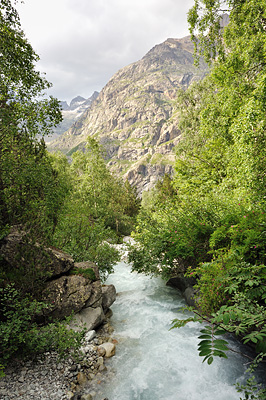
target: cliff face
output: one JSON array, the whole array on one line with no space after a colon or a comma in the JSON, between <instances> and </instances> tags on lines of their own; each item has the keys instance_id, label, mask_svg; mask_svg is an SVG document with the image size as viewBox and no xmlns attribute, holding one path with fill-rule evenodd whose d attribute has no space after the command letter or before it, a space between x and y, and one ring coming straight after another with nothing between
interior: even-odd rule
<instances>
[{"instance_id":1,"label":"cliff face","mask_svg":"<svg viewBox=\"0 0 266 400\"><path fill-rule=\"evenodd\" d=\"M140 60L118 71L103 89L97 98L68 131L50 145L50 149L59 149L71 155L76 149L84 147L87 136L93 136L103 145L110 168L129 180L130 183L136 185L139 192L151 188L159 177L163 176L166 172L171 173L174 160L174 147L180 137L180 132L178 128L178 110L175 103L177 90L181 88L186 89L190 83L203 77L207 71L207 67L202 63L198 69L193 64L193 45L187 36L182 39L167 39L164 43L157 45L152 49Z\"/></svg>"}]
</instances>

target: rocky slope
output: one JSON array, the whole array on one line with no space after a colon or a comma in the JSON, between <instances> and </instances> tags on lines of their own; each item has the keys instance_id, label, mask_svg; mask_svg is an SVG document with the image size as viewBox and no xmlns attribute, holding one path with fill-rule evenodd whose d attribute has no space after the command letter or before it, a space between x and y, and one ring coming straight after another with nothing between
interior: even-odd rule
<instances>
[{"instance_id":1,"label":"rocky slope","mask_svg":"<svg viewBox=\"0 0 266 400\"><path fill-rule=\"evenodd\" d=\"M60 149L70 156L76 149L84 147L88 135L96 138L103 145L110 168L117 173L128 179L130 183L136 185L139 192L147 190L153 186L157 179L167 173L171 173L174 160L174 147L180 137L180 132L178 128L178 110L175 102L177 91L181 88L185 89L194 81L202 78L207 72L207 67L202 62L198 68L194 66L193 53L194 48L188 36L182 39L169 39L153 48L140 60L118 71L101 91L98 97L66 133L49 145L51 150Z\"/></svg>"}]
</instances>

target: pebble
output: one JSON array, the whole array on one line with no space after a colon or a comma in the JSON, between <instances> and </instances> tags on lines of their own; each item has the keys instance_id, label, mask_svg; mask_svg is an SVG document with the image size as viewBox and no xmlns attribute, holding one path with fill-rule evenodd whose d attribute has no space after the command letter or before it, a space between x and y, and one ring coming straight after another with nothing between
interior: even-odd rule
<instances>
[{"instance_id":1,"label":"pebble","mask_svg":"<svg viewBox=\"0 0 266 400\"><path fill-rule=\"evenodd\" d=\"M64 359L59 359L55 352L48 352L35 360L29 360L25 361L19 360L15 360L6 368L4 377L0 379L0 400L13 400L17 399L30 400L92 400L99 389L97 382L99 379L99 374L106 374L107 367L104 364L104 357L97 352L99 342L104 342L110 339L108 332L102 327L99 333L94 331L87 333L86 338L90 340L85 343L86 351L85 355L83 354L80 360L76 360L71 357Z\"/></svg>"}]
</instances>

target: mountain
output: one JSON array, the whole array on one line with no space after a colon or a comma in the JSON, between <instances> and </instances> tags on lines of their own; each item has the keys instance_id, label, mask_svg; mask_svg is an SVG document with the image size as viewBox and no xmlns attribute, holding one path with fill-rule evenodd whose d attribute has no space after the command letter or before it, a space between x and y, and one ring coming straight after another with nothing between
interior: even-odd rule
<instances>
[{"instance_id":1,"label":"mountain","mask_svg":"<svg viewBox=\"0 0 266 400\"><path fill-rule=\"evenodd\" d=\"M48 143L53 140L59 137L62 133L66 132L81 115L85 111L89 108L94 100L98 97L99 93L95 91L92 96L87 99L80 96L78 96L71 100L70 105L65 101L60 101L61 106L62 110L63 121L54 129L54 134L45 139Z\"/></svg>"},{"instance_id":2,"label":"mountain","mask_svg":"<svg viewBox=\"0 0 266 400\"><path fill-rule=\"evenodd\" d=\"M100 93L89 109L84 112L71 128L50 145L51 150L59 149L69 155L79 148L83 148L88 135L94 137L103 145L110 168L137 186L138 192L151 188L159 177L172 172L174 160L174 147L180 138L180 132L178 128L178 110L175 102L177 91L181 88L185 89L193 82L202 78L208 71L207 67L202 61L198 68L194 65L193 55L194 47L188 36L182 39L168 39L161 44L155 46L140 60L119 70L110 80Z\"/></svg>"}]
</instances>

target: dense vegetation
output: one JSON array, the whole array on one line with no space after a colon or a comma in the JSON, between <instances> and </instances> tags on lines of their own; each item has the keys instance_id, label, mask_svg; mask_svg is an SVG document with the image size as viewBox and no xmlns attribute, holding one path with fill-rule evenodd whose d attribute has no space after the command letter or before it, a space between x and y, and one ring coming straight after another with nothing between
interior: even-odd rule
<instances>
[{"instance_id":1,"label":"dense vegetation","mask_svg":"<svg viewBox=\"0 0 266 400\"><path fill-rule=\"evenodd\" d=\"M64 205L58 215L58 222L53 234L53 244L71 254L76 261L89 260L96 262L99 267L102 276L111 272L112 266L118 259L118 251L108 243L117 243L122 236L130 234L141 203L135 191L126 180L125 183L110 173L104 161L99 144L93 139L89 137L86 152L79 151L75 152L71 163L60 153L50 155L54 166L62 179L68 186L68 193L65 197Z\"/></svg>"},{"instance_id":2,"label":"dense vegetation","mask_svg":"<svg viewBox=\"0 0 266 400\"><path fill-rule=\"evenodd\" d=\"M178 99L180 110L180 128L182 132L182 139L177 147L174 179L166 177L145 200L145 206L140 213L134 237L139 244L130 252L134 270L147 273L161 274L166 278L181 273L197 278L197 306L202 316L212 324L213 330L205 330L202 337L205 341L200 348L200 354L211 364L214 355L225 356L226 344L222 341L214 342L214 328L217 324L242 338L245 343L253 343L258 353L266 353L266 312L265 308L266 290L266 216L265 212L266 164L265 152L266 104L266 9L264 0L238 0L218 1L196 0L188 18L198 51L210 64L210 74L201 82L192 86L185 92L180 92ZM230 22L224 29L220 29L221 14L227 11L230 15ZM260 392L258 399L266 398Z\"/></svg>"},{"instance_id":3,"label":"dense vegetation","mask_svg":"<svg viewBox=\"0 0 266 400\"><path fill-rule=\"evenodd\" d=\"M36 69L38 57L25 37L20 25L19 17L11 0L1 0L0 5L0 155L0 242L14 226L26 232L28 243L37 241L39 245L55 246L69 252L76 261L89 260L97 263L102 276L111 271L113 265L118 259L118 253L109 243L118 241L121 236L130 233L139 205L135 192L128 183L121 182L107 170L98 144L91 140L86 151L74 153L72 162L60 154L48 154L43 137L52 132L53 127L62 120L61 111L58 100L47 96L46 91L51 85ZM48 306L37 299L45 278L45 264L41 271L32 265L31 273L26 273L23 267L27 261L27 254L23 254L23 264L18 257L16 266L11 267L0 258L0 366L4 366L13 355L37 353L55 348L63 354L67 348L78 348L82 335L66 329L65 325L54 321L45 326L38 326L35 316L39 311Z\"/></svg>"}]
</instances>

